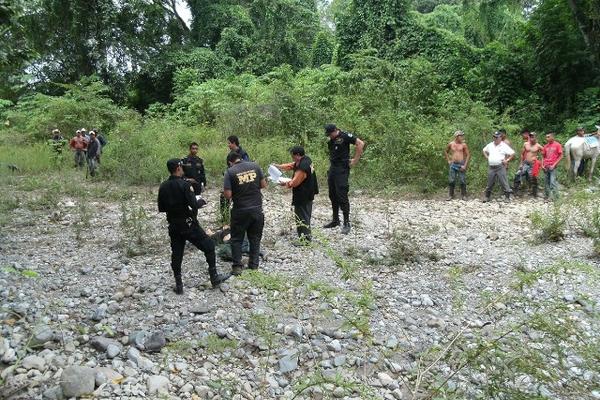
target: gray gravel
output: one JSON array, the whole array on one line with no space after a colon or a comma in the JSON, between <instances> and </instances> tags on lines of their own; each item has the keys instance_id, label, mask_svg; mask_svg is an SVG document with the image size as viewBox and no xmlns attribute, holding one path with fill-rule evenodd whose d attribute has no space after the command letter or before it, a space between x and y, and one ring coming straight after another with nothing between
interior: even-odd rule
<instances>
[{"instance_id":1,"label":"gray gravel","mask_svg":"<svg viewBox=\"0 0 600 400\"><path fill-rule=\"evenodd\" d=\"M142 204L148 218L140 229L144 243L140 256L126 251L132 240L124 236L119 203L88 200L86 206L96 211L80 239L76 238L79 198L63 198L54 211L36 211L39 222L30 226L30 210L16 208L12 222L0 231L0 295L1 307L0 371L5 383L0 395L10 399L60 399L93 393L98 398L134 399L164 395L174 399L290 399L301 390L300 399L334 398L359 399L366 393L380 399L410 399L419 357L427 349L449 343L457 332L467 339L492 333L497 322L481 309L487 298L507 292L518 271L538 271L563 260L583 263L597 269L591 241L570 224L564 241L537 244L528 217L533 210L546 210L550 206L538 200L525 199L506 204L498 202L381 199L354 192L352 199L353 229L349 235L315 229L320 245L303 249L292 246L295 231L290 211L290 194L272 187L265 194L266 226L262 245L268 256L257 273L230 278L226 290L211 290L203 256L194 248L187 246L183 265L185 294L174 295L165 217L156 213L153 191L127 200L128 204ZM533 301L559 296L584 322L600 297L600 289L577 270L568 267L546 281L543 277L523 294ZM447 384L474 399L490 377L477 371L465 371ZM209 206L201 211L201 226L215 229L218 191L208 191ZM551 387L542 386L525 374L513 383L551 398L560 398ZM568 360L573 375L597 383L598 373L575 357ZM315 204L314 227L323 226L330 216L326 195L319 195ZM497 300L492 309L505 315L517 314L516 305ZM542 340L533 329L522 329L528 341ZM582 334L597 338L592 322ZM447 376L452 367L440 363L438 372ZM231 264L220 260L219 269L227 273ZM359 322L366 317L368 334ZM590 390L584 397L600 396ZM347 268L351 279L342 279ZM520 307L518 313L527 313L527 307ZM35 271L37 278L22 272Z\"/></svg>"}]
</instances>

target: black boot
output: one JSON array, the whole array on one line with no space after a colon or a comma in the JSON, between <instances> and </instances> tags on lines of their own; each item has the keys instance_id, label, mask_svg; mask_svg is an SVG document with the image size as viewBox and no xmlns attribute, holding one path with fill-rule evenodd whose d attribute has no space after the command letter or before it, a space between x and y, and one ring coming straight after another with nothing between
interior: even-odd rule
<instances>
[{"instance_id":1,"label":"black boot","mask_svg":"<svg viewBox=\"0 0 600 400\"><path fill-rule=\"evenodd\" d=\"M485 197L483 201L485 203L492 201L491 200L491 192L487 192L485 193Z\"/></svg>"},{"instance_id":2,"label":"black boot","mask_svg":"<svg viewBox=\"0 0 600 400\"><path fill-rule=\"evenodd\" d=\"M327 229L336 227L340 225L340 223L339 219L333 219L331 222L323 226L323 228Z\"/></svg>"},{"instance_id":3,"label":"black boot","mask_svg":"<svg viewBox=\"0 0 600 400\"><path fill-rule=\"evenodd\" d=\"M461 199L463 200L467 200L467 198L466 185L462 185L460 186L461 194Z\"/></svg>"},{"instance_id":4,"label":"black boot","mask_svg":"<svg viewBox=\"0 0 600 400\"><path fill-rule=\"evenodd\" d=\"M215 276L211 276L211 284L213 288L217 288L223 282L224 282L231 277L231 274L227 273L228 274L216 274Z\"/></svg>"},{"instance_id":5,"label":"black boot","mask_svg":"<svg viewBox=\"0 0 600 400\"><path fill-rule=\"evenodd\" d=\"M209 267L209 273L211 284L213 288L217 288L221 283L225 281L231 277L231 274L227 273L228 274L218 274L217 271L216 265L212 265L210 266Z\"/></svg>"},{"instance_id":6,"label":"black boot","mask_svg":"<svg viewBox=\"0 0 600 400\"><path fill-rule=\"evenodd\" d=\"M180 275L179 276L175 276L175 280L176 286L175 284L174 292L179 295L183 294L183 288L182 279Z\"/></svg>"},{"instance_id":7,"label":"black boot","mask_svg":"<svg viewBox=\"0 0 600 400\"><path fill-rule=\"evenodd\" d=\"M449 188L449 195L447 199L449 201L454 199L455 193L455 187L454 185L450 185Z\"/></svg>"},{"instance_id":8,"label":"black boot","mask_svg":"<svg viewBox=\"0 0 600 400\"><path fill-rule=\"evenodd\" d=\"M347 234L349 233L351 229L351 225L350 225L349 221L345 221L341 230L342 235L343 234Z\"/></svg>"}]
</instances>

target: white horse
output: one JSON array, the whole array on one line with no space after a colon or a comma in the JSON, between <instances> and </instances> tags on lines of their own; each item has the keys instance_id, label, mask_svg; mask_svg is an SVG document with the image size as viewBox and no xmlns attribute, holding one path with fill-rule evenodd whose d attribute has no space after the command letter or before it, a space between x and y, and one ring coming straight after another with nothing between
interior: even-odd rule
<instances>
[{"instance_id":1,"label":"white horse","mask_svg":"<svg viewBox=\"0 0 600 400\"><path fill-rule=\"evenodd\" d=\"M587 144L584 137L575 136L568 140L565 145L565 151L567 159L567 167L569 171L569 175L574 179L577 174L582 159L591 159L591 166L588 179L591 183L597 157L600 155L600 142L594 148ZM571 160L572 157L573 163Z\"/></svg>"}]
</instances>

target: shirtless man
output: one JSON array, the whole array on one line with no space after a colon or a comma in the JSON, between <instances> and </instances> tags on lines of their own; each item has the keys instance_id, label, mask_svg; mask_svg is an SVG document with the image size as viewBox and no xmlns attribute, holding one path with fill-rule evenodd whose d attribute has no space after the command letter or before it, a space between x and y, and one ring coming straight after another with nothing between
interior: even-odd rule
<instances>
[{"instance_id":1,"label":"shirtless man","mask_svg":"<svg viewBox=\"0 0 600 400\"><path fill-rule=\"evenodd\" d=\"M533 197L537 197L538 187L537 177L540 169L540 165L535 165L540 162L538 156L542 153L543 147L537 142L536 133L532 131L529 135L529 140L524 143L521 155L521 162L520 166L521 174L521 178L525 178L529 182L531 189L531 194ZM514 188L518 190L518 186Z\"/></svg>"},{"instance_id":2,"label":"shirtless man","mask_svg":"<svg viewBox=\"0 0 600 400\"><path fill-rule=\"evenodd\" d=\"M448 200L454 199L455 186L457 177L458 176L460 183L462 201L467 199L466 188L466 181L465 174L470 158L470 153L467 145L464 141L464 132L459 130L454 133L454 140L447 144L444 154L449 166L449 195Z\"/></svg>"}]
</instances>

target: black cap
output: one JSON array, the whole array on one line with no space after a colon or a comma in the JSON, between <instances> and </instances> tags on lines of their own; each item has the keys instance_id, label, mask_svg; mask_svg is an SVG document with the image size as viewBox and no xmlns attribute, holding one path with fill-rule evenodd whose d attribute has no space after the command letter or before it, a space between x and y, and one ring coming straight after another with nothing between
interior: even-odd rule
<instances>
[{"instance_id":1,"label":"black cap","mask_svg":"<svg viewBox=\"0 0 600 400\"><path fill-rule=\"evenodd\" d=\"M501 132L499 131L497 131L493 133L493 137L496 138L501 137Z\"/></svg>"},{"instance_id":2,"label":"black cap","mask_svg":"<svg viewBox=\"0 0 600 400\"><path fill-rule=\"evenodd\" d=\"M178 166L182 165L182 161L179 159L173 158L175 159L169 159L166 164L169 171L171 173L175 172Z\"/></svg>"},{"instance_id":3,"label":"black cap","mask_svg":"<svg viewBox=\"0 0 600 400\"><path fill-rule=\"evenodd\" d=\"M326 136L327 136L337 130L337 128L335 124L328 124L324 126Z\"/></svg>"}]
</instances>

